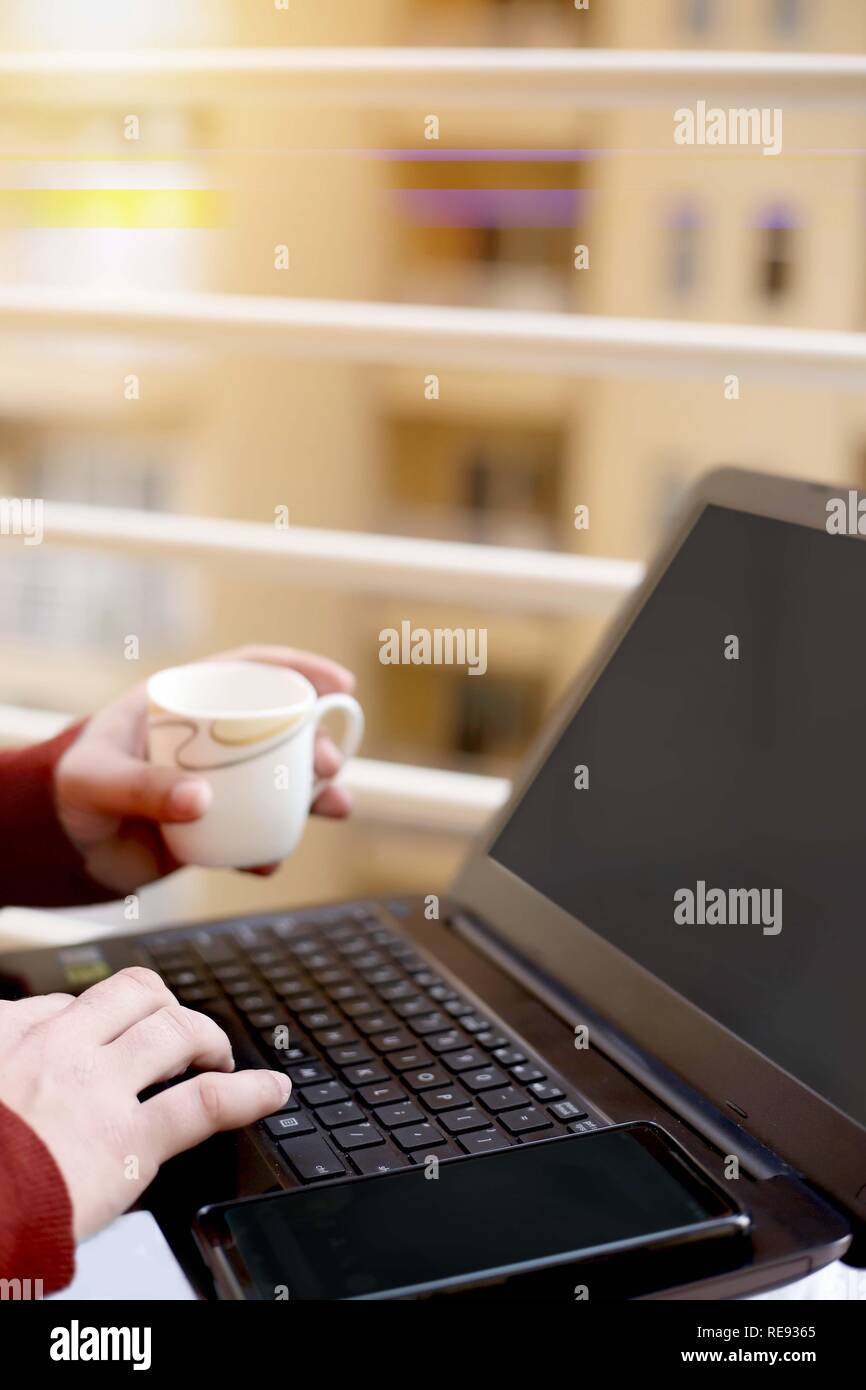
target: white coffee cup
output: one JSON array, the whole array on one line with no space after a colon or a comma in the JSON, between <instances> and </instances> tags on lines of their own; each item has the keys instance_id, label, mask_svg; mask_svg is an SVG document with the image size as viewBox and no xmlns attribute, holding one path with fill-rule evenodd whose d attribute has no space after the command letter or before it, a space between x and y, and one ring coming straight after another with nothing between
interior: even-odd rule
<instances>
[{"instance_id":1,"label":"white coffee cup","mask_svg":"<svg viewBox=\"0 0 866 1390\"><path fill-rule=\"evenodd\" d=\"M335 709L345 713L346 727L340 750L345 761L357 751L363 737L364 717L359 703L347 694L335 693L319 697L313 685L299 672L277 665L243 661L212 661L165 669L152 676L147 683L149 756L152 763L181 769L209 783L214 797L206 813L195 822L163 824L162 833L169 849L180 862L202 866L244 868L276 862L291 854L301 839L311 805L326 783L314 779L315 733L322 718Z\"/></svg>"}]
</instances>

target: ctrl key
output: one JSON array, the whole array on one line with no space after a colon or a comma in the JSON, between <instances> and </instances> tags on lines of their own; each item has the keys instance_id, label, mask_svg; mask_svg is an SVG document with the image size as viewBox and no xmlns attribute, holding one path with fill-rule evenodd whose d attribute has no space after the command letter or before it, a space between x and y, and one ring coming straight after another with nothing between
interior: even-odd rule
<instances>
[{"instance_id":1,"label":"ctrl key","mask_svg":"<svg viewBox=\"0 0 866 1390\"><path fill-rule=\"evenodd\" d=\"M316 1135L312 1135L282 1141L277 1145L283 1156L287 1159L297 1176L305 1183L340 1176L346 1172L345 1166L322 1137Z\"/></svg>"}]
</instances>

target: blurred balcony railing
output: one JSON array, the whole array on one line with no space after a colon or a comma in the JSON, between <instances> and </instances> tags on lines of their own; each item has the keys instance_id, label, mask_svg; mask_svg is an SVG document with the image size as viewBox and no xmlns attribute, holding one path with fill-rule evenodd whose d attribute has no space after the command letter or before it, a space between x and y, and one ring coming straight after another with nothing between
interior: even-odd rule
<instances>
[{"instance_id":1,"label":"blurred balcony railing","mask_svg":"<svg viewBox=\"0 0 866 1390\"><path fill-rule=\"evenodd\" d=\"M409 365L531 372L556 375L718 377L730 372L748 372L763 379L862 390L866 377L866 333L541 312L211 293L125 291L116 293L38 286L13 286L0 284L0 329L76 333L125 333L195 341L206 346L252 347L302 357L390 366Z\"/></svg>"},{"instance_id":2,"label":"blurred balcony railing","mask_svg":"<svg viewBox=\"0 0 866 1390\"><path fill-rule=\"evenodd\" d=\"M507 606L509 611L578 614L606 612L642 579L643 566L636 562L498 546L290 526L282 530L273 524L195 517L161 512L46 502L44 509L44 542L50 544L87 545L130 553L170 554L219 564L222 570L232 562L249 573L253 568L280 564L280 576L308 586L431 599L447 599L468 606Z\"/></svg>"},{"instance_id":3,"label":"blurred balcony railing","mask_svg":"<svg viewBox=\"0 0 866 1390\"><path fill-rule=\"evenodd\" d=\"M463 108L504 104L510 107L609 108L697 98L719 101L755 100L767 93L784 102L862 108L866 103L866 58L858 54L515 48L320 48L310 48L12 52L0 54L0 81L6 101L89 104L147 96L148 103L276 99L283 104L309 103L313 98L331 105L344 103L371 108L416 107L419 101L456 99Z\"/></svg>"}]
</instances>

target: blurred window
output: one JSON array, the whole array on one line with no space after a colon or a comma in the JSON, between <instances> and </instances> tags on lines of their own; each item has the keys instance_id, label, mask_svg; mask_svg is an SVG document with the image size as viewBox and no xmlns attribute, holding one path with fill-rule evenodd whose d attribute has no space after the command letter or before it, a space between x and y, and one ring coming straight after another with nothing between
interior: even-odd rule
<instances>
[{"instance_id":1,"label":"blurred window","mask_svg":"<svg viewBox=\"0 0 866 1390\"><path fill-rule=\"evenodd\" d=\"M513 303L521 307L561 308L570 303L575 292L574 245L586 239L579 233L588 211L591 190L586 186L592 167L570 151L523 149L511 151L507 159L495 158L485 150L469 151L461 158L399 159L392 165L392 201L403 246L399 292L414 300L494 304Z\"/></svg>"},{"instance_id":2,"label":"blurred window","mask_svg":"<svg viewBox=\"0 0 866 1390\"><path fill-rule=\"evenodd\" d=\"M540 726L547 704L548 689L545 677L536 671L509 670L495 674L490 669L482 676L470 676L465 669L443 666L417 667L408 665L387 667L387 679L379 681L377 699L389 737L385 756L452 766L468 766L480 771L499 772L522 756Z\"/></svg>"},{"instance_id":3,"label":"blurred window","mask_svg":"<svg viewBox=\"0 0 866 1390\"><path fill-rule=\"evenodd\" d=\"M513 427L457 422L431 422L425 417L392 420L384 486L391 528L401 532L488 543L546 547L556 544L560 512L560 481L565 455L565 432L555 426L514 423Z\"/></svg>"},{"instance_id":4,"label":"blurred window","mask_svg":"<svg viewBox=\"0 0 866 1390\"><path fill-rule=\"evenodd\" d=\"M701 232L701 220L695 207L690 204L682 204L676 209L672 218L666 243L669 262L669 283L676 294L685 295L695 289L698 280Z\"/></svg>"},{"instance_id":5,"label":"blurred window","mask_svg":"<svg viewBox=\"0 0 866 1390\"><path fill-rule=\"evenodd\" d=\"M772 28L778 33L785 36L792 36L801 28L803 20L803 9L801 0L770 0L770 16Z\"/></svg>"},{"instance_id":6,"label":"blurred window","mask_svg":"<svg viewBox=\"0 0 866 1390\"><path fill-rule=\"evenodd\" d=\"M793 218L788 209L775 205L768 209L760 221L758 232L758 288L764 298L771 301L781 299L791 290L794 277L795 236Z\"/></svg>"},{"instance_id":7,"label":"blurred window","mask_svg":"<svg viewBox=\"0 0 866 1390\"><path fill-rule=\"evenodd\" d=\"M688 32L694 35L702 35L707 33L714 23L716 16L716 0L682 0L683 22Z\"/></svg>"},{"instance_id":8,"label":"blurred window","mask_svg":"<svg viewBox=\"0 0 866 1390\"><path fill-rule=\"evenodd\" d=\"M498 676L487 674L481 678L451 676L453 721L452 743L455 751L468 756L511 759L520 756L540 723L542 711L542 686L530 676L514 674Z\"/></svg>"},{"instance_id":9,"label":"blurred window","mask_svg":"<svg viewBox=\"0 0 866 1390\"><path fill-rule=\"evenodd\" d=\"M122 640L130 634L154 644L185 640L191 635L195 588L188 577L178 580L179 567L156 559L70 547L25 546L19 538L4 538L0 552L0 630L7 639L39 645L100 649L122 655ZM65 442L52 438L18 450L18 458L7 470L6 481L18 496L80 504L154 510L164 509L168 498L168 473L156 450L96 437Z\"/></svg>"}]
</instances>

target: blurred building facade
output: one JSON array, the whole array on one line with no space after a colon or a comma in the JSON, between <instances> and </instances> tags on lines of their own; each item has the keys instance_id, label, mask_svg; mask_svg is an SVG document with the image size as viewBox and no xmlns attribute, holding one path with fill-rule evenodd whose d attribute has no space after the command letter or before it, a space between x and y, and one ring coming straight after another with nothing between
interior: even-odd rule
<instances>
[{"instance_id":1,"label":"blurred building facade","mask_svg":"<svg viewBox=\"0 0 866 1390\"><path fill-rule=\"evenodd\" d=\"M236 96L229 81L217 101L141 97L66 101L62 78L52 100L0 99L0 283L403 302L862 331L866 310L866 115L799 106L785 111L785 153L675 148L670 107L488 109L470 99L397 111ZM0 493L267 522L285 505L294 524L646 559L691 480L721 461L861 486L866 482L866 403L852 391L741 380L739 400L726 399L723 381L462 371L349 365L255 349L217 350L141 337L11 334L0 321ZM213 568L50 547L26 553L3 542L0 557L1 702L77 713L93 707L157 667L246 641L284 642L328 652L355 669L370 725L365 752L374 758L508 775L597 637L603 620L529 616L410 600L397 593L366 597ZM60 7L44 2L3 8L2 48L438 44L864 52L866 11L857 0L595 4L384 0L324 5L179 4L148 23L93 3L93 35L62 23ZM463 851L462 837L360 821L350 827L314 825L295 861L269 882L190 873L181 900L203 912L402 887L435 891ZM377 634L407 618L415 625L488 628L489 673L477 681L452 668L382 667ZM172 226L141 226L150 206L140 191L173 190ZM141 639L135 667L123 655L129 633ZM575 530L575 506L589 507L590 529ZM123 123L132 111L141 123L134 146ZM439 118L439 141L424 138L429 115ZM575 268L576 247L587 247L589 266Z\"/></svg>"}]
</instances>

